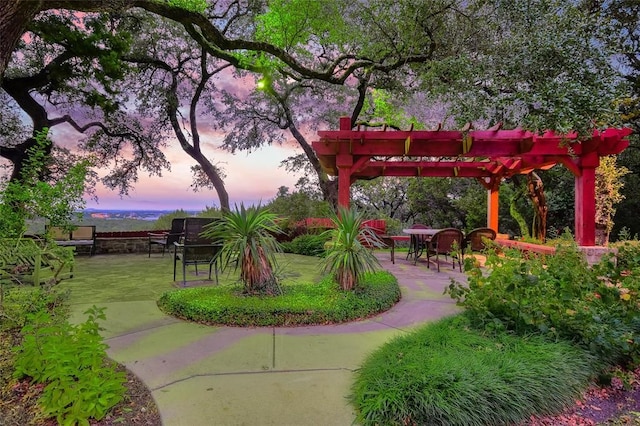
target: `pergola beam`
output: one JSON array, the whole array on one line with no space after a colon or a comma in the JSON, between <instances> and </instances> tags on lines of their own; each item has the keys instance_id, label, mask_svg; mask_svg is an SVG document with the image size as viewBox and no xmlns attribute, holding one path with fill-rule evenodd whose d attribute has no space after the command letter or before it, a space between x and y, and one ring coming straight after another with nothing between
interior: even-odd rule
<instances>
[{"instance_id":1,"label":"pergola beam","mask_svg":"<svg viewBox=\"0 0 640 426\"><path fill-rule=\"evenodd\" d=\"M537 169L547 170L560 162L575 175L575 211L576 240L578 244L587 246L595 244L595 170L601 156L621 153L630 143L625 138L631 133L631 129L607 129L601 132L595 130L590 138L580 142L576 133L560 135L549 130L541 135L519 129L511 130L502 130L498 127L488 130L460 131L437 130L423 131L368 130L352 130L349 117L341 117L339 131L319 131L320 140L311 142L325 173L338 176L339 189L338 200L341 205L348 206L350 201L349 190L351 183L358 179L369 179L382 176L417 177L475 177L488 189L488 226L497 231L498 225L498 193L500 182L505 178L519 174L525 174ZM384 161L378 157L388 157Z\"/></svg>"}]
</instances>

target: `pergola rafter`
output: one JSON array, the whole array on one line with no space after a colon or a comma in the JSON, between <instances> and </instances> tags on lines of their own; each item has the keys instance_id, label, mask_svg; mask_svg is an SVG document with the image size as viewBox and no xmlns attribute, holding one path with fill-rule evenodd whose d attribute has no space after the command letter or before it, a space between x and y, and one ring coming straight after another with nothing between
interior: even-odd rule
<instances>
[{"instance_id":1,"label":"pergola rafter","mask_svg":"<svg viewBox=\"0 0 640 426\"><path fill-rule=\"evenodd\" d=\"M595 131L590 138L580 141L576 133L560 135L549 130L541 135L520 129L502 130L500 126L487 130L408 130L361 130L360 126L353 131L349 117L341 117L338 131L318 131L319 140L311 143L325 172L338 178L339 190L338 199L340 205L348 206L350 201L350 185L358 179L371 179L382 176L413 177L460 177L477 178L489 192L488 217L488 226L498 231L498 192L500 183L503 179L520 174L527 174L536 169L547 169L561 163L575 175L576 239L580 245L591 246L595 245L595 169L599 164L599 157L621 153L628 145L627 136L631 133L630 129L607 129L601 132Z\"/></svg>"}]
</instances>

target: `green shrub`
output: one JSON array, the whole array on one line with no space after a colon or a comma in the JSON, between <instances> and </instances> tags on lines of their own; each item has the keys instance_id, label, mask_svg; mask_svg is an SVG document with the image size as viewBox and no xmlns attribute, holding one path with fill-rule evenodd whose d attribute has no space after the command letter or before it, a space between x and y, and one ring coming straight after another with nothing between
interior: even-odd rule
<instances>
[{"instance_id":1,"label":"green shrub","mask_svg":"<svg viewBox=\"0 0 640 426\"><path fill-rule=\"evenodd\" d=\"M217 258L223 270L232 265L240 271L240 278L244 285L244 292L249 294L275 295L280 294L281 290L275 271L278 267L276 254L281 252L281 247L274 235L281 232L276 222L276 215L259 205L246 208L242 202L239 208L237 205L234 211L225 211L221 218L205 226L202 235L212 240L221 242L222 246Z\"/></svg>"},{"instance_id":2,"label":"green shrub","mask_svg":"<svg viewBox=\"0 0 640 426\"><path fill-rule=\"evenodd\" d=\"M572 340L582 345L605 362L614 364L628 362L638 357L640 337L640 317L638 310L640 283L640 269L622 269L607 258L592 269L587 265L582 254L572 242L565 240L556 246L556 255L544 258L524 258L518 251L507 251L505 256L489 254L485 265L489 273L483 272L478 265L467 262L468 286L453 282L447 291L466 309L466 313L475 325L489 329L514 331L521 335L536 333L555 338Z\"/></svg>"},{"instance_id":3,"label":"green shrub","mask_svg":"<svg viewBox=\"0 0 640 426\"><path fill-rule=\"evenodd\" d=\"M59 424L88 424L88 418L102 419L110 409L123 399L125 391L125 374L116 370L114 364L107 362L105 351L107 347L99 333L98 319L104 319L103 309L94 307L85 312L89 316L85 323L74 326L65 321L54 321L48 312L41 311L31 316L30 321L22 330L23 342L19 348L15 363L15 378L31 377L34 382L46 384L39 401L45 416L55 417Z\"/></svg>"},{"instance_id":4,"label":"green shrub","mask_svg":"<svg viewBox=\"0 0 640 426\"><path fill-rule=\"evenodd\" d=\"M324 234L320 235L304 234L295 238L290 242L284 243L282 244L284 252L310 256L322 256L325 251L324 246L328 239L328 235Z\"/></svg>"},{"instance_id":5,"label":"green shrub","mask_svg":"<svg viewBox=\"0 0 640 426\"><path fill-rule=\"evenodd\" d=\"M485 425L518 424L535 414L554 413L572 404L587 386L595 368L591 358L587 352L567 343L550 343L536 337L522 338L504 334L491 338L469 329L470 323L463 317L459 316L446 319L422 328L408 335L397 337L369 356L357 373L350 398L357 411L357 421L364 425Z\"/></svg>"},{"instance_id":6,"label":"green shrub","mask_svg":"<svg viewBox=\"0 0 640 426\"><path fill-rule=\"evenodd\" d=\"M65 302L69 299L69 291L62 291L54 287L11 287L4 293L3 302L0 306L0 330L6 330L21 329L26 323L29 316L41 311L49 312L55 320L61 321L67 318L69 310L68 306Z\"/></svg>"},{"instance_id":7,"label":"green shrub","mask_svg":"<svg viewBox=\"0 0 640 426\"><path fill-rule=\"evenodd\" d=\"M627 240L612 244L613 248L617 249L617 266L622 270L631 270L640 268L640 241L634 240Z\"/></svg>"},{"instance_id":8,"label":"green shrub","mask_svg":"<svg viewBox=\"0 0 640 426\"><path fill-rule=\"evenodd\" d=\"M282 326L338 323L368 317L390 309L400 298L400 290L396 279L389 272L377 272L365 275L362 287L353 292L342 292L334 282L327 278L316 284L306 283L282 286L283 294L275 297L267 297L243 295L241 286L223 286L194 288L174 290L164 293L158 301L159 307L165 312L188 320L210 324L221 324L235 326Z\"/></svg>"}]
</instances>

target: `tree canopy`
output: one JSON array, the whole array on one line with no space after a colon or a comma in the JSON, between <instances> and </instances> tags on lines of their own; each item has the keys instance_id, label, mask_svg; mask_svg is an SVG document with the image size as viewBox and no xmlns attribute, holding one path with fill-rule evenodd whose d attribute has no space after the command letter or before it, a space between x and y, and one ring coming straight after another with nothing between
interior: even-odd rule
<instances>
[{"instance_id":1,"label":"tree canopy","mask_svg":"<svg viewBox=\"0 0 640 426\"><path fill-rule=\"evenodd\" d=\"M638 5L630 0L567 2L559 0L468 1L414 0L321 1L285 0L239 2L223 0L63 0L17 1L0 3L0 75L4 100L1 110L0 154L13 162L16 177L38 130L65 124L88 137L80 145L112 168L106 184L125 192L135 181L139 168L154 174L169 166L162 151L167 142L174 140L197 162L198 183L204 175L218 193L222 207L228 204L223 172L200 142L203 129L226 132L223 147L233 152L294 139L302 153L286 161L291 168L309 167L306 182L317 181L324 199L333 202L336 181L324 174L309 143L318 127L335 127L338 116L349 115L352 122L383 123L401 128L459 127L467 121L480 128L498 124L535 130L579 131L586 134L595 127L628 123L637 126L639 114ZM20 120L25 112L31 123Z\"/></svg>"}]
</instances>

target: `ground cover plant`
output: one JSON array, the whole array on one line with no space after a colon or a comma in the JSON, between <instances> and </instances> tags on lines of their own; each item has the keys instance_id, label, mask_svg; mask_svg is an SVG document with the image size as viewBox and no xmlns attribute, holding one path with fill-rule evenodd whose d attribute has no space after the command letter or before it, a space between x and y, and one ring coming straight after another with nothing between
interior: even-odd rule
<instances>
[{"instance_id":1,"label":"ground cover plant","mask_svg":"<svg viewBox=\"0 0 640 426\"><path fill-rule=\"evenodd\" d=\"M108 360L105 353L105 346L99 334L98 320L104 317L102 311L94 307L88 313L88 318L81 324L71 325L67 320L69 310L67 292L45 287L12 287L7 293L0 316L0 425L13 425L90 424L98 425L127 424L160 424L159 415L149 391L140 380L124 369Z\"/></svg>"},{"instance_id":2,"label":"ground cover plant","mask_svg":"<svg viewBox=\"0 0 640 426\"><path fill-rule=\"evenodd\" d=\"M464 316L456 316L429 325L411 334L394 339L367 358L356 374L350 398L357 410L357 420L364 425L405 425L409 424L448 425L486 425L517 424L536 414L552 413L572 404L590 381L594 360L587 351L568 343L551 343L539 337L522 338L506 333L488 336L472 328L468 318Z\"/></svg>"},{"instance_id":3,"label":"ground cover plant","mask_svg":"<svg viewBox=\"0 0 640 426\"><path fill-rule=\"evenodd\" d=\"M158 302L160 309L169 314L193 321L211 324L220 324L236 326L284 326L321 324L345 322L368 317L390 309L400 298L400 290L396 278L388 272L380 271L364 275L358 290L345 292L328 276L317 283L307 282L297 282L282 285L282 294L275 297L252 296L243 294L243 286L235 284L174 290L166 292L161 296Z\"/></svg>"}]
</instances>

